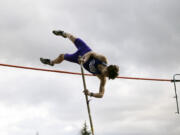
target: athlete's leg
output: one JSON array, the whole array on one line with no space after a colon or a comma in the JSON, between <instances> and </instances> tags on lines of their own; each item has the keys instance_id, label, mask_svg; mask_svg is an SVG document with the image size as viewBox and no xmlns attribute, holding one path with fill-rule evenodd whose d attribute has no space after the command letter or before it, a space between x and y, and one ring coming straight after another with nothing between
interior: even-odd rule
<instances>
[{"instance_id":1,"label":"athlete's leg","mask_svg":"<svg viewBox=\"0 0 180 135\"><path fill-rule=\"evenodd\" d=\"M51 65L49 66L54 66L56 64L60 64L64 59L64 54L60 54L56 59L52 60L48 59L40 58L40 61L44 64Z\"/></svg>"},{"instance_id":2,"label":"athlete's leg","mask_svg":"<svg viewBox=\"0 0 180 135\"><path fill-rule=\"evenodd\" d=\"M65 32L61 30L53 30L53 34L58 35L56 36L61 36L65 38L67 38L73 42L74 43L77 38L78 37L76 37L73 35L69 33Z\"/></svg>"},{"instance_id":3,"label":"athlete's leg","mask_svg":"<svg viewBox=\"0 0 180 135\"><path fill-rule=\"evenodd\" d=\"M82 40L69 33L67 33L63 31L59 30L60 31L53 31L54 34L60 36L65 37L63 38L68 38L70 40L74 43L78 50L75 53L71 54L60 54L56 59L52 60L48 59L40 58L40 61L45 64L47 64L53 66L55 65L53 64L59 64L64 60L70 61L71 62L78 63L79 56L83 56L86 53L90 51L91 51L90 47Z\"/></svg>"},{"instance_id":4,"label":"athlete's leg","mask_svg":"<svg viewBox=\"0 0 180 135\"><path fill-rule=\"evenodd\" d=\"M53 31L54 34L58 36L63 36L61 37L67 38L74 43L74 44L78 50L74 53L72 54L64 54L64 59L62 60L66 60L71 62L78 63L78 60L79 56L82 56L86 53L90 51L91 51L91 49L84 41L79 38L78 38L75 36L69 33L65 32L61 30L56 30L58 31ZM58 61L60 59L59 57Z\"/></svg>"},{"instance_id":5,"label":"athlete's leg","mask_svg":"<svg viewBox=\"0 0 180 135\"><path fill-rule=\"evenodd\" d=\"M88 45L87 47L87 45L84 41L79 38L78 38L75 36L67 32L65 32L61 30L54 30L53 33L54 34L58 36L63 36L61 37L67 38L74 43L77 48L78 49L82 49L80 48L85 49L87 48L90 49Z\"/></svg>"},{"instance_id":6,"label":"athlete's leg","mask_svg":"<svg viewBox=\"0 0 180 135\"><path fill-rule=\"evenodd\" d=\"M75 42L77 38L78 37L76 37L73 35L69 33L64 32L64 35L66 35L66 37L74 43L75 43Z\"/></svg>"},{"instance_id":7,"label":"athlete's leg","mask_svg":"<svg viewBox=\"0 0 180 135\"><path fill-rule=\"evenodd\" d=\"M77 48L78 49L75 53L71 54L65 54L64 56L64 60L71 61L69 62L80 63L78 61L79 57L81 57L85 54L90 51L93 51L91 49L85 42L78 38L76 38L74 42L74 44ZM70 41L72 39L71 37Z\"/></svg>"},{"instance_id":8,"label":"athlete's leg","mask_svg":"<svg viewBox=\"0 0 180 135\"><path fill-rule=\"evenodd\" d=\"M63 62L64 58L64 54L60 54L57 58L51 61L51 62L53 65L56 64L61 64L59 63Z\"/></svg>"}]
</instances>

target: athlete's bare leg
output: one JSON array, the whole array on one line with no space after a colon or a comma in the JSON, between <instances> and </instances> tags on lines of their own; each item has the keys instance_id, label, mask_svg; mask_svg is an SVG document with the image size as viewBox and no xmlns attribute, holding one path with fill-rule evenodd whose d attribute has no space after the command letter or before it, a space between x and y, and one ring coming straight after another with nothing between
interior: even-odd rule
<instances>
[{"instance_id":1,"label":"athlete's bare leg","mask_svg":"<svg viewBox=\"0 0 180 135\"><path fill-rule=\"evenodd\" d=\"M60 54L57 58L53 60L40 58L40 61L45 64L47 64L53 66L55 65L53 64L59 64L64 61L64 54ZM54 30L53 33L54 34L57 36L61 36L65 38L67 38L74 43L77 38L73 35L69 33L63 32L65 31L57 30L58 31Z\"/></svg>"},{"instance_id":2,"label":"athlete's bare leg","mask_svg":"<svg viewBox=\"0 0 180 135\"><path fill-rule=\"evenodd\" d=\"M67 38L73 42L74 43L77 38L78 37L76 37L73 35L69 33L64 33L67 37Z\"/></svg>"},{"instance_id":3,"label":"athlete's bare leg","mask_svg":"<svg viewBox=\"0 0 180 135\"><path fill-rule=\"evenodd\" d=\"M78 37L76 37L73 35L69 33L65 32L61 30L54 30L53 33L54 34L57 36L61 36L65 38L67 38L73 42L74 43L77 38Z\"/></svg>"},{"instance_id":4,"label":"athlete's bare leg","mask_svg":"<svg viewBox=\"0 0 180 135\"><path fill-rule=\"evenodd\" d=\"M60 30L56 31L54 29L53 34L54 34L58 36L63 36L61 37L67 38L74 43L77 38L73 35L71 34ZM64 58L64 54L60 54L57 58L51 61L52 65L57 64L61 64L59 63L63 62Z\"/></svg>"},{"instance_id":5,"label":"athlete's bare leg","mask_svg":"<svg viewBox=\"0 0 180 135\"><path fill-rule=\"evenodd\" d=\"M59 63L63 62L64 58L64 54L60 54L57 58L51 61L52 65L57 64L61 64Z\"/></svg>"}]
</instances>

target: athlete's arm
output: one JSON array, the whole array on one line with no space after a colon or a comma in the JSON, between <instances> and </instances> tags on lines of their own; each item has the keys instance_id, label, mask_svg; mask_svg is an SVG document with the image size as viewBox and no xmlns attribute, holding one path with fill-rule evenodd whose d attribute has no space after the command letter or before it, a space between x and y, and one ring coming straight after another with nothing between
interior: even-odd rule
<instances>
[{"instance_id":1,"label":"athlete's arm","mask_svg":"<svg viewBox=\"0 0 180 135\"><path fill-rule=\"evenodd\" d=\"M104 94L105 90L106 78L104 77L98 77L100 80L100 84L99 93L94 93L90 92L87 90L83 91L86 92L84 93L90 96L98 98L102 98Z\"/></svg>"}]
</instances>

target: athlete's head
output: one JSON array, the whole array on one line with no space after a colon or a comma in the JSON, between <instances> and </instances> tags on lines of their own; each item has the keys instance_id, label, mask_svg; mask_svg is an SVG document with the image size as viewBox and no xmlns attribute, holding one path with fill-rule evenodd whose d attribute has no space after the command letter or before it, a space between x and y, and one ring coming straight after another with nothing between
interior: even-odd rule
<instances>
[{"instance_id":1,"label":"athlete's head","mask_svg":"<svg viewBox=\"0 0 180 135\"><path fill-rule=\"evenodd\" d=\"M119 68L117 65L109 65L107 68L107 74L109 75L107 75L109 79L114 79L118 76Z\"/></svg>"}]
</instances>

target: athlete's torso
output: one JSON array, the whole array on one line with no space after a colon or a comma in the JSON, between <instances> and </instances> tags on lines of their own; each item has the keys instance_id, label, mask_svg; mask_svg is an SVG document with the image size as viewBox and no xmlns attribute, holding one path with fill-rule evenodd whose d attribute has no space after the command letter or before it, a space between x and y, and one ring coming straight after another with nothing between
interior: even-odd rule
<instances>
[{"instance_id":1,"label":"athlete's torso","mask_svg":"<svg viewBox=\"0 0 180 135\"><path fill-rule=\"evenodd\" d=\"M101 74L101 72L98 68L98 64L99 66L100 64L106 66L106 63L97 59L93 57L90 57L83 65L85 69L89 71L91 73L95 75L97 75Z\"/></svg>"}]
</instances>

